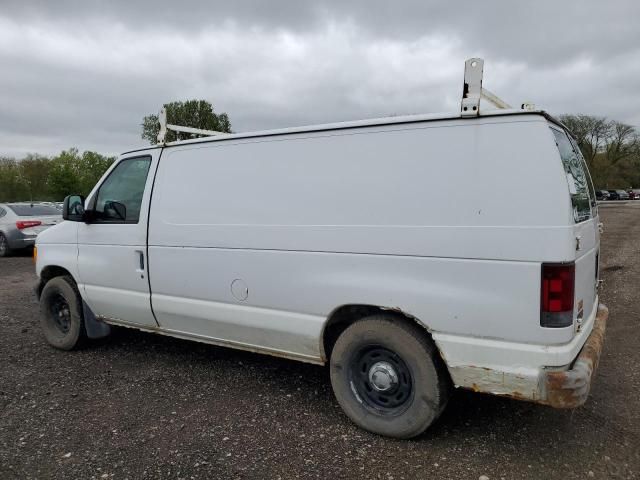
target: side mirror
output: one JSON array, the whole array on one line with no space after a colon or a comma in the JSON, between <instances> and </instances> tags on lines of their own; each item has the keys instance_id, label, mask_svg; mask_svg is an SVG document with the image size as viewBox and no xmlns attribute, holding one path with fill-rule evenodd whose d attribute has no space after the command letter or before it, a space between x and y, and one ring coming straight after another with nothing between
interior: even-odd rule
<instances>
[{"instance_id":1,"label":"side mirror","mask_svg":"<svg viewBox=\"0 0 640 480\"><path fill-rule=\"evenodd\" d=\"M122 203L115 201L106 201L104 207L104 213L105 217L113 219L125 221L126 219L126 206Z\"/></svg>"},{"instance_id":2,"label":"side mirror","mask_svg":"<svg viewBox=\"0 0 640 480\"><path fill-rule=\"evenodd\" d=\"M64 220L80 222L84 221L85 212L84 208L84 204L85 198L80 195L70 195L65 197L63 204L62 216Z\"/></svg>"}]
</instances>

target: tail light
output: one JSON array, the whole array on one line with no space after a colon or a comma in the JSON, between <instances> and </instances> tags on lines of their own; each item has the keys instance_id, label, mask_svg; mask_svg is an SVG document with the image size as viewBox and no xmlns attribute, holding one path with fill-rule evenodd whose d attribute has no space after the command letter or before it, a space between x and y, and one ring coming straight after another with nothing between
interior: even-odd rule
<instances>
[{"instance_id":1,"label":"tail light","mask_svg":"<svg viewBox=\"0 0 640 480\"><path fill-rule=\"evenodd\" d=\"M540 323L542 327L555 328L561 328L573 325L574 296L575 276L575 264L542 264L541 287L541 312Z\"/></svg>"},{"instance_id":2,"label":"tail light","mask_svg":"<svg viewBox=\"0 0 640 480\"><path fill-rule=\"evenodd\" d=\"M16 223L16 227L20 230L41 225L42 222L37 220L29 220L25 221L17 221Z\"/></svg>"}]
</instances>

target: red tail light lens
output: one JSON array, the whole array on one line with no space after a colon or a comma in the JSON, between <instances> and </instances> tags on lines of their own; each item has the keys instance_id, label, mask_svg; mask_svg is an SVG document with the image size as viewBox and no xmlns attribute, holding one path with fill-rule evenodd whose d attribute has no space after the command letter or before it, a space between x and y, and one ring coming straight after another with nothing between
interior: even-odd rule
<instances>
[{"instance_id":1,"label":"red tail light lens","mask_svg":"<svg viewBox=\"0 0 640 480\"><path fill-rule=\"evenodd\" d=\"M16 223L16 227L20 230L27 228L28 228L41 225L41 221L35 220L31 220L27 221L17 221Z\"/></svg>"},{"instance_id":2,"label":"red tail light lens","mask_svg":"<svg viewBox=\"0 0 640 480\"><path fill-rule=\"evenodd\" d=\"M573 325L574 294L575 280L575 264L542 264L541 287L541 314L540 323L542 327L555 328L561 328Z\"/></svg>"}]
</instances>

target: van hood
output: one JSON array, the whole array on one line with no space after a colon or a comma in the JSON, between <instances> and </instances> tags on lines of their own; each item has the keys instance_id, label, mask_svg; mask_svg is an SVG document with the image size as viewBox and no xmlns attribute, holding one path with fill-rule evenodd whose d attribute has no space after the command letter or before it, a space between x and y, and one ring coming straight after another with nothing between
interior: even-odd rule
<instances>
[{"instance_id":1,"label":"van hood","mask_svg":"<svg viewBox=\"0 0 640 480\"><path fill-rule=\"evenodd\" d=\"M38 234L36 238L36 246L44 244L73 244L77 243L77 222L64 221L50 227Z\"/></svg>"}]
</instances>

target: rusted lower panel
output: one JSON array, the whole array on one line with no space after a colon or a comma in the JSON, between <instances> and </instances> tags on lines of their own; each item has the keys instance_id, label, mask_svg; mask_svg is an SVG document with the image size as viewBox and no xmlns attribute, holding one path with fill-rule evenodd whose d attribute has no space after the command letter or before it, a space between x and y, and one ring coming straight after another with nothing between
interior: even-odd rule
<instances>
[{"instance_id":1,"label":"rusted lower panel","mask_svg":"<svg viewBox=\"0 0 640 480\"><path fill-rule=\"evenodd\" d=\"M566 371L546 372L546 403L555 408L573 408L584 404L589 394L592 377L597 367L603 346L608 315L608 309L603 305L599 305L593 329L571 369Z\"/></svg>"},{"instance_id":2,"label":"rusted lower panel","mask_svg":"<svg viewBox=\"0 0 640 480\"><path fill-rule=\"evenodd\" d=\"M455 382L475 392L482 392L522 400L526 400L536 402L540 401L539 388L538 382L531 376L529 372L522 374L516 371L506 371L496 370L485 367L472 366L456 367L449 367L449 370Z\"/></svg>"}]
</instances>

